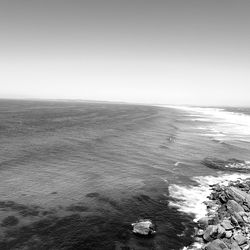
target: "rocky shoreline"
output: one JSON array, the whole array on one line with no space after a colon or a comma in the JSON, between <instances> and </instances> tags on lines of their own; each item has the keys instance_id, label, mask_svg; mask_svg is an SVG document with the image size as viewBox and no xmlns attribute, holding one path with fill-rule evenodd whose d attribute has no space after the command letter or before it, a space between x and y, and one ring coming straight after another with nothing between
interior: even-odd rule
<instances>
[{"instance_id":1,"label":"rocky shoreline","mask_svg":"<svg viewBox=\"0 0 250 250\"><path fill-rule=\"evenodd\" d=\"M239 172L244 173L249 173L250 171L250 163L249 161L245 161L232 158L233 159L223 160L216 158L206 157L201 163L207 167L218 170L227 171Z\"/></svg>"},{"instance_id":2,"label":"rocky shoreline","mask_svg":"<svg viewBox=\"0 0 250 250\"><path fill-rule=\"evenodd\" d=\"M207 208L207 215L197 221L197 226L195 236L195 243L192 247L184 248L188 250L194 249L217 250L224 250L228 249L235 250L246 250L250 249L250 178L246 179L240 179L236 181L231 181L226 184L221 183L210 186L211 190L211 194L209 195L208 200L204 202Z\"/></svg>"}]
</instances>

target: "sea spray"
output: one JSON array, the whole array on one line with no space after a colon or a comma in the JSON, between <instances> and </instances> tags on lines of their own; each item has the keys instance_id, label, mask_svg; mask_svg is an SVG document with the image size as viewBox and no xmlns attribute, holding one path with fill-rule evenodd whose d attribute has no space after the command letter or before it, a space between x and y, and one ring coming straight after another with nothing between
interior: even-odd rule
<instances>
[{"instance_id":1,"label":"sea spray","mask_svg":"<svg viewBox=\"0 0 250 250\"><path fill-rule=\"evenodd\" d=\"M217 176L198 176L192 179L197 183L197 186L183 186L174 184L169 186L169 190L170 196L174 200L169 203L171 207L172 206L177 207L179 211L190 214L194 214L194 220L195 222L200 218L205 216L207 212L206 206L204 202L208 201L208 197L212 191L211 186L217 184L227 186L230 181L244 180L245 179L250 178L250 174L242 174L234 173L232 174L224 174Z\"/></svg>"}]
</instances>

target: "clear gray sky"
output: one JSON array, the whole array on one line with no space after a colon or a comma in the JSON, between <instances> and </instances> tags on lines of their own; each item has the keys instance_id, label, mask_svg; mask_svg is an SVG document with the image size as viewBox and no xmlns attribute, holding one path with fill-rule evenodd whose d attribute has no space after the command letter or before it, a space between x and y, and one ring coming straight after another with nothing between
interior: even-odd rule
<instances>
[{"instance_id":1,"label":"clear gray sky","mask_svg":"<svg viewBox=\"0 0 250 250\"><path fill-rule=\"evenodd\" d=\"M88 99L97 100L176 104L217 105L250 105L250 0L244 0L100 0L0 0L0 98L45 98Z\"/></svg>"}]
</instances>

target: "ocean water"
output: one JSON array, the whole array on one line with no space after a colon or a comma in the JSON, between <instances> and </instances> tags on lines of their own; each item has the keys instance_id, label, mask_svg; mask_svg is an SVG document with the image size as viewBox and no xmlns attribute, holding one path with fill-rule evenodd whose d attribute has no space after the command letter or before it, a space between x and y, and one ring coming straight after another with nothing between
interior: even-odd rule
<instances>
[{"instance_id":1,"label":"ocean water","mask_svg":"<svg viewBox=\"0 0 250 250\"><path fill-rule=\"evenodd\" d=\"M221 159L235 158L250 161L250 108L207 108L135 105L102 103L35 101L15 101L1 100L0 106L0 249L41 249L138 250L147 250L151 249L162 250L180 249L193 243L193 233L194 220L206 213L202 203L209 191L209 183L247 177L241 175L222 173L203 166L200 162L206 157L217 157ZM131 224L141 218L153 219L157 227L157 234L150 238L138 237L131 232Z\"/></svg>"}]
</instances>

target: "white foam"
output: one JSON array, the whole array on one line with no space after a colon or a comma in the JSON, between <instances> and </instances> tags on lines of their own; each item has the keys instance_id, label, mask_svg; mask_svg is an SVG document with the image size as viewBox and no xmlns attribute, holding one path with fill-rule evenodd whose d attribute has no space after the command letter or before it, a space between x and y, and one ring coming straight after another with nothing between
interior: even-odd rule
<instances>
[{"instance_id":1,"label":"white foam","mask_svg":"<svg viewBox=\"0 0 250 250\"><path fill-rule=\"evenodd\" d=\"M191 118L191 120L196 121L200 121L207 122L206 127L208 131L207 136L211 136L211 133L217 139L221 139L218 137L226 137L229 139L236 139L244 141L250 141L250 116L248 115L234 112L230 112L220 108L202 108L198 107L176 106L163 106L165 107L169 107L184 110L188 112L190 116L196 118Z\"/></svg>"},{"instance_id":2,"label":"white foam","mask_svg":"<svg viewBox=\"0 0 250 250\"><path fill-rule=\"evenodd\" d=\"M211 189L210 185L219 184L227 186L230 181L242 180L250 178L250 174L245 174L236 173L232 174L225 174L218 176L197 176L192 179L197 182L198 186L183 186L174 184L169 186L170 196L177 201L173 201L168 205L172 206L177 207L179 211L189 214L192 214L194 217L194 221L196 221L200 218L206 216L207 212L205 204L203 203L209 199L207 197L211 194Z\"/></svg>"}]
</instances>

